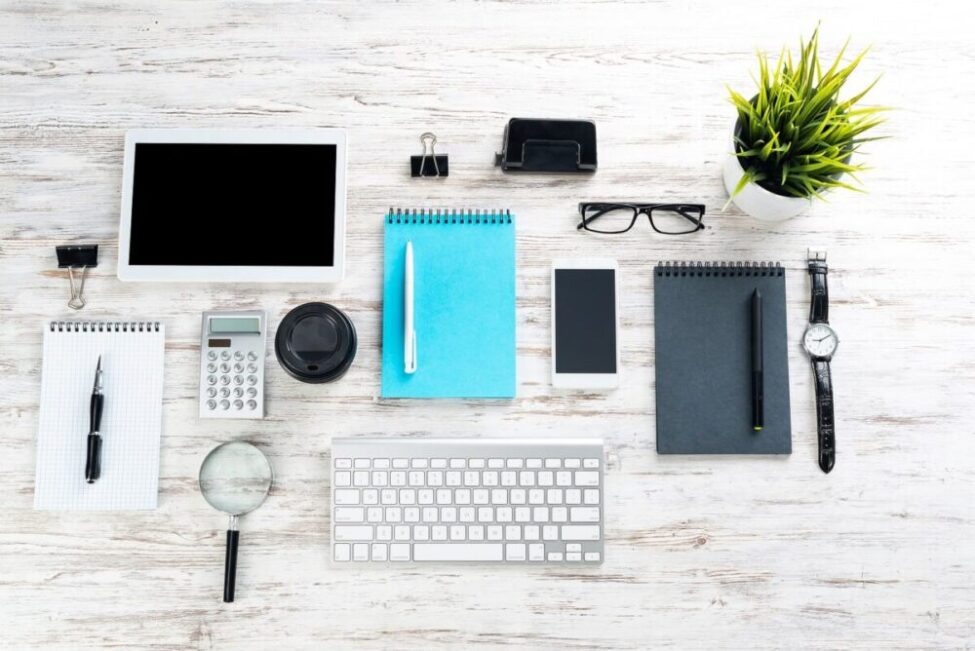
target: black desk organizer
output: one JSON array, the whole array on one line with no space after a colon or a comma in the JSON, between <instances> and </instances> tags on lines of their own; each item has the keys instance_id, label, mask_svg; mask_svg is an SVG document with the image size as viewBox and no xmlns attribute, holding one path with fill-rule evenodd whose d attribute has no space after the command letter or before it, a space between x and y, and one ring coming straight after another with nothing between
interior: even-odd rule
<instances>
[{"instance_id":1,"label":"black desk organizer","mask_svg":"<svg viewBox=\"0 0 975 651\"><path fill-rule=\"evenodd\" d=\"M506 171L593 173L597 167L596 129L594 122L582 120L553 120L514 118L506 125L501 153L496 155L496 164Z\"/></svg>"}]
</instances>

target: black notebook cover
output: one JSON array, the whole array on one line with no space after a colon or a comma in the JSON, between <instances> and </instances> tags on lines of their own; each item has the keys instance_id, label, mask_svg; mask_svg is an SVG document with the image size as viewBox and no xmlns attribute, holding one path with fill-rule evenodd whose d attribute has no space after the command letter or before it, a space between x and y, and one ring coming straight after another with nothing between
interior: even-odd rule
<instances>
[{"instance_id":1,"label":"black notebook cover","mask_svg":"<svg viewBox=\"0 0 975 651\"><path fill-rule=\"evenodd\" d=\"M770 263L685 263L659 264L654 271L654 283L657 452L661 454L791 454L791 433L784 268ZM764 361L764 428L758 432L753 431L751 397L751 299L756 287L763 297Z\"/></svg>"}]
</instances>

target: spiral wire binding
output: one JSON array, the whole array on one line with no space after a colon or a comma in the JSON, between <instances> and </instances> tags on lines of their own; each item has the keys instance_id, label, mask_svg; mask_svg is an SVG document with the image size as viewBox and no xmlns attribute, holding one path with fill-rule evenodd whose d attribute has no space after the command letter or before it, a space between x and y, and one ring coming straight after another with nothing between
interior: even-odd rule
<instances>
[{"instance_id":1,"label":"spiral wire binding","mask_svg":"<svg viewBox=\"0 0 975 651\"><path fill-rule=\"evenodd\" d=\"M157 322L85 321L52 321L49 325L50 332L83 332L87 333L106 332L118 333L123 332L159 332L161 324Z\"/></svg>"},{"instance_id":2,"label":"spiral wire binding","mask_svg":"<svg viewBox=\"0 0 975 651\"><path fill-rule=\"evenodd\" d=\"M670 262L662 262L655 267L656 276L675 277L737 277L741 276L752 277L775 277L784 275L784 269L779 262L741 261L716 262L704 261L674 261Z\"/></svg>"},{"instance_id":3,"label":"spiral wire binding","mask_svg":"<svg viewBox=\"0 0 975 651\"><path fill-rule=\"evenodd\" d=\"M391 207L386 215L387 224L512 224L512 217L510 210L506 209L453 209L441 208L405 209Z\"/></svg>"}]
</instances>

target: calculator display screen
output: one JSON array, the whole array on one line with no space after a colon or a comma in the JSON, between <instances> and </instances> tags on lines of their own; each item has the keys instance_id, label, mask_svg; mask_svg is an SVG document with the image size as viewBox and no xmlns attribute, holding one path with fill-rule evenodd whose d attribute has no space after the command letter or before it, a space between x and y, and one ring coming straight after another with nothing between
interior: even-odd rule
<instances>
[{"instance_id":1,"label":"calculator display screen","mask_svg":"<svg viewBox=\"0 0 975 651\"><path fill-rule=\"evenodd\" d=\"M236 333L252 333L256 334L260 333L260 319L248 317L220 317L210 319L210 332L213 334Z\"/></svg>"}]
</instances>

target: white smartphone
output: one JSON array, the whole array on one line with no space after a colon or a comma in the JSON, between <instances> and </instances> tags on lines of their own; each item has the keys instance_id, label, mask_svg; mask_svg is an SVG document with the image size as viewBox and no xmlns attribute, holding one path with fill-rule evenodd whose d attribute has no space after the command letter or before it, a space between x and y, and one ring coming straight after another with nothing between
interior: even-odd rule
<instances>
[{"instance_id":1,"label":"white smartphone","mask_svg":"<svg viewBox=\"0 0 975 651\"><path fill-rule=\"evenodd\" d=\"M552 270L552 382L554 387L572 389L612 389L618 386L620 369L617 284L618 266L616 260L604 258L578 258L574 259L555 259Z\"/></svg>"}]
</instances>

